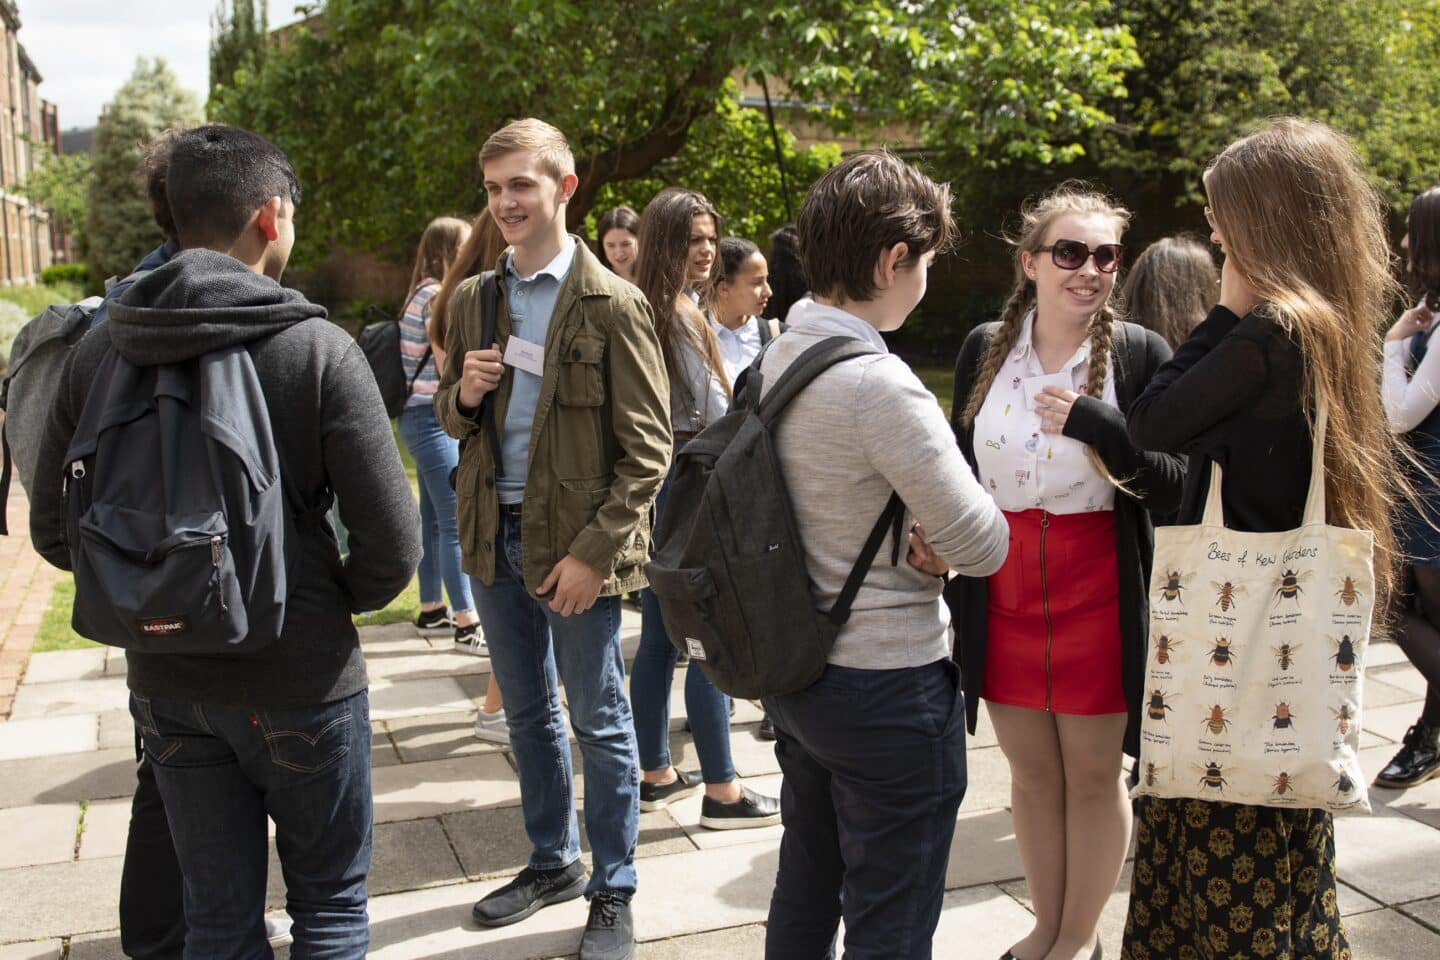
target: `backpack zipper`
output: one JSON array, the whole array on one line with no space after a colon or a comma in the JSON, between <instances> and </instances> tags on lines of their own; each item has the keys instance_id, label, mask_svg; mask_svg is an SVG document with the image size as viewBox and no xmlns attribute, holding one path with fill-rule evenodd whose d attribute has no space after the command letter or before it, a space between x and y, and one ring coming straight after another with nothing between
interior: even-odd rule
<instances>
[{"instance_id":1,"label":"backpack zipper","mask_svg":"<svg viewBox=\"0 0 1440 960\"><path fill-rule=\"evenodd\" d=\"M1045 554L1045 547L1049 522L1049 514L1042 510L1040 546L1040 570L1042 601L1042 608L1046 626L1045 659L1046 698L1045 709L1048 713L1052 710L1053 688L1053 681L1051 669L1051 652L1053 640L1053 625L1048 604L1048 593Z\"/></svg>"}]
</instances>

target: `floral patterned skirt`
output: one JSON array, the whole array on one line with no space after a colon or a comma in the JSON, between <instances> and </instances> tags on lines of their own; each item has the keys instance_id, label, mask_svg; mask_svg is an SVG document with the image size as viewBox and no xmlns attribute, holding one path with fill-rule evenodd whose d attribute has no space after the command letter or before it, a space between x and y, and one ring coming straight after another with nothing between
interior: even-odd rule
<instances>
[{"instance_id":1,"label":"floral patterned skirt","mask_svg":"<svg viewBox=\"0 0 1440 960\"><path fill-rule=\"evenodd\" d=\"M1136 823L1137 848L1121 960L1349 960L1351 955L1337 906L1333 818L1327 811L1315 809L1283 809L1187 799L1140 798Z\"/></svg>"}]
</instances>

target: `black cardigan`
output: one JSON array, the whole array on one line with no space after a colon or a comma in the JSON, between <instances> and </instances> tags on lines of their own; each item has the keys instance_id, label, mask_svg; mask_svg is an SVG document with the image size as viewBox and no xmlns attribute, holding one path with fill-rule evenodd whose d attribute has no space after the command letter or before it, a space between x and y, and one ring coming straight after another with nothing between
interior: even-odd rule
<instances>
[{"instance_id":1,"label":"black cardigan","mask_svg":"<svg viewBox=\"0 0 1440 960\"><path fill-rule=\"evenodd\" d=\"M1153 551L1153 529L1149 512L1162 516L1177 509L1186 474L1180 457L1143 451L1132 443L1126 431L1125 412L1172 354L1160 335L1133 323L1117 323L1112 343L1111 368L1115 373L1119 410L1094 397L1080 396L1072 408L1062 434L1087 444L1095 450L1112 475L1124 479L1136 498L1117 490L1114 509L1117 544L1120 622L1122 642L1122 683L1129 715L1124 741L1125 752L1138 757L1139 728L1148 633L1148 588ZM970 733L977 728L979 693L984 674L988 621L988 580L961 576L952 580L945 593L956 629L956 658L960 664ZM956 363L951 423L962 453L978 478L972 427L959 424L958 416L965 406L991 336L999 325L992 322L976 327L965 340Z\"/></svg>"},{"instance_id":2,"label":"black cardigan","mask_svg":"<svg viewBox=\"0 0 1440 960\"><path fill-rule=\"evenodd\" d=\"M1223 471L1222 505L1226 526L1236 530L1266 532L1294 529L1300 525L1310 477L1312 440L1302 403L1303 366L1299 344L1272 320L1251 312L1242 319L1226 308L1217 305L1151 380L1129 410L1129 434L1134 442L1148 449L1189 455L1189 468L1177 523L1195 524L1201 521L1210 480L1209 461L1218 462Z\"/></svg>"}]
</instances>

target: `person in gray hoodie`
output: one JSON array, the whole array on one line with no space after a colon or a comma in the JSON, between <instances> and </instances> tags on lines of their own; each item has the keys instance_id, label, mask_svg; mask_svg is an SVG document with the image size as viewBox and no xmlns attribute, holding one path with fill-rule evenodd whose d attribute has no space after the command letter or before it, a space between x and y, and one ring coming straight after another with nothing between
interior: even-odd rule
<instances>
[{"instance_id":1,"label":"person in gray hoodie","mask_svg":"<svg viewBox=\"0 0 1440 960\"><path fill-rule=\"evenodd\" d=\"M289 161L272 143L238 128L212 125L181 132L171 147L167 188L182 252L138 280L110 308L109 322L89 332L68 358L39 458L38 478L31 502L31 532L37 551L58 568L70 568L61 480L66 451L100 362L112 350L139 366L180 363L231 345L244 344L253 361L272 425L286 499L295 517L297 536L283 631L277 641L244 656L126 653L132 708L166 808L184 880L187 957L250 958L268 956L263 919L267 863L266 816L274 821L298 957L362 958L368 945L366 878L370 864L372 813L368 680L351 613L383 607L407 585L419 561L418 514L373 376L353 339L326 319L326 311L278 283L294 242L294 210L300 191ZM338 497L351 547L343 561L323 513Z\"/></svg>"}]
</instances>

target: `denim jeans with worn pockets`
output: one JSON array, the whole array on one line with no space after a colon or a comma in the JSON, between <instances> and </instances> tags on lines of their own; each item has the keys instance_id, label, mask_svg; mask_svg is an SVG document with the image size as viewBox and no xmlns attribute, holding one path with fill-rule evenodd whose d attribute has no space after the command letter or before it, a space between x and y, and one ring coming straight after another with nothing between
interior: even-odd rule
<instances>
[{"instance_id":1,"label":"denim jeans with worn pockets","mask_svg":"<svg viewBox=\"0 0 1440 960\"><path fill-rule=\"evenodd\" d=\"M638 768L633 721L625 690L625 670L620 641L619 597L600 597L586 613L565 617L552 612L547 603L527 593L522 576L520 518L502 514L497 536L494 585L472 578L472 587L496 678L504 694L507 723L521 788L524 823L533 848L529 863L535 870L565 867L580 857L571 753L563 720L556 678L565 685L571 721L580 749L585 777L584 818L593 854L593 874L585 892L629 900L637 887L634 861L638 835Z\"/></svg>"},{"instance_id":2,"label":"denim jeans with worn pockets","mask_svg":"<svg viewBox=\"0 0 1440 960\"><path fill-rule=\"evenodd\" d=\"M967 785L963 696L955 663L947 658L921 667L872 671L828 665L820 679L804 690L764 700L777 729L776 753L784 777L781 792L783 832L777 876L769 912L766 942L766 960L818 960L833 956L838 920L845 918L845 960L929 960L944 893L944 881L957 813Z\"/></svg>"},{"instance_id":3,"label":"denim jeans with worn pockets","mask_svg":"<svg viewBox=\"0 0 1440 960\"><path fill-rule=\"evenodd\" d=\"M458 441L446 435L439 424L432 404L405 407L398 421L398 433L415 462L420 496L422 558L418 570L420 599L423 605L442 602L442 582L452 612L462 612L474 610L469 578L461 571L461 550L458 538L455 494L449 483L450 472L458 465Z\"/></svg>"},{"instance_id":4,"label":"denim jeans with worn pockets","mask_svg":"<svg viewBox=\"0 0 1440 960\"><path fill-rule=\"evenodd\" d=\"M267 816L275 822L277 846L293 928L292 960L350 960L364 957L369 942L366 883L372 848L371 732L367 691L328 704L272 709L215 706L132 694L130 704L163 800L184 881L186 960L253 960L272 957L264 926L268 852Z\"/></svg>"}]
</instances>

